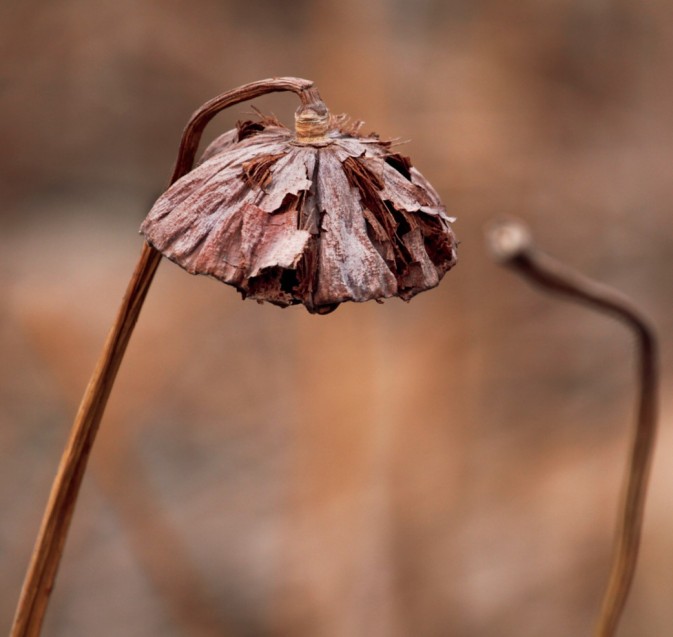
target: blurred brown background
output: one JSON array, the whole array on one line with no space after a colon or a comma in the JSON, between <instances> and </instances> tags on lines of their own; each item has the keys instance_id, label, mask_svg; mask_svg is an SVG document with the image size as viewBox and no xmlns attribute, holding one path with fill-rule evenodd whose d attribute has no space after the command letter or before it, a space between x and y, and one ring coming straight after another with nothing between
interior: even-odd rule
<instances>
[{"instance_id":1,"label":"blurred brown background","mask_svg":"<svg viewBox=\"0 0 673 637\"><path fill-rule=\"evenodd\" d=\"M673 281L673 4L665 0L441 1L102 0L4 1L0 5L0 292L0 633L8 630L48 490L81 394L141 247L137 226L169 177L182 126L202 101L242 83L280 74L313 78L330 108L367 121L366 129L411 140L403 150L441 192L461 240L460 263L437 288L410 303L346 305L325 318L241 301L234 290L162 263L113 394L79 504L45 629L49 637L168 636L523 637L589 635L607 575L614 518L633 413L633 344L622 325L539 293L491 263L483 246L483 225L500 214L522 216L544 249L639 300L661 332L664 348L662 428L649 500L640 565L620 636L665 636L673 632L673 489L670 376ZM283 94L255 102L290 123L296 98ZM251 110L248 104L220 116L208 130L211 138Z\"/></svg>"}]
</instances>

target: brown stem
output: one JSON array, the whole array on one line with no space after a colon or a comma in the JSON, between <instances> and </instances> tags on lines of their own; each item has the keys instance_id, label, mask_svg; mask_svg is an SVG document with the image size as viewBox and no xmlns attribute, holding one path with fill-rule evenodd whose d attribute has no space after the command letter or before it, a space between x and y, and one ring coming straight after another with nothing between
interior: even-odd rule
<instances>
[{"instance_id":1,"label":"brown stem","mask_svg":"<svg viewBox=\"0 0 673 637\"><path fill-rule=\"evenodd\" d=\"M655 445L657 421L658 346L654 330L638 308L628 299L616 291L584 276L535 249L526 228L520 222L506 221L493 226L488 237L491 249L499 261L546 289L612 315L624 322L635 334L638 347L638 405L636 423L631 445L628 467L618 517L610 576L594 633L595 637L614 637L634 576L640 541L648 479Z\"/></svg>"},{"instance_id":2,"label":"brown stem","mask_svg":"<svg viewBox=\"0 0 673 637\"><path fill-rule=\"evenodd\" d=\"M145 243L114 323L85 392L77 414L53 484L21 593L10 637L38 637L40 632L64 547L77 498L93 443L118 371L144 301L162 255L150 245ZM320 99L311 81L288 77L269 79L251 83L229 91L207 102L193 114L183 133L176 163L170 183L174 183L192 169L195 157L205 126L220 111L235 104L272 92L291 91L298 94L304 106Z\"/></svg>"},{"instance_id":3,"label":"brown stem","mask_svg":"<svg viewBox=\"0 0 673 637\"><path fill-rule=\"evenodd\" d=\"M51 491L22 591L10 637L31 637L39 635L60 560L89 455L112 387L141 308L161 258L161 254L145 243L114 323L80 405Z\"/></svg>"},{"instance_id":4,"label":"brown stem","mask_svg":"<svg viewBox=\"0 0 673 637\"><path fill-rule=\"evenodd\" d=\"M291 91L297 93L304 105L320 99L316 89L312 88L313 82L299 78L286 77L269 79L251 83L229 91L203 104L192 116L183 133L171 184L191 169L202 134L206 126L217 113L228 107L240 102L250 100L265 94L282 91Z\"/></svg>"}]
</instances>

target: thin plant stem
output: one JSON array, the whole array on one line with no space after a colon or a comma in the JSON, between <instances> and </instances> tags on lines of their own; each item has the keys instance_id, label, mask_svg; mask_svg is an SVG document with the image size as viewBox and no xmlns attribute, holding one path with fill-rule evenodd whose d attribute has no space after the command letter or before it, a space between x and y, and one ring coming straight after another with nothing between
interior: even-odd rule
<instances>
[{"instance_id":1,"label":"thin plant stem","mask_svg":"<svg viewBox=\"0 0 673 637\"><path fill-rule=\"evenodd\" d=\"M93 479L111 506L127 539L134 558L141 567L148 581L161 600L161 605L179 634L191 637L225 637L236 634L231 627L233 623L209 595L208 584L196 565L182 536L169 518L156 493L135 443L133 434L135 430L122 414L113 419L108 411L105 425L113 429L103 445L98 447L97 462L87 468L87 479ZM61 358L55 357L53 346L54 332L61 329L50 320L41 320L42 314L29 313L21 316L21 328L28 336L34 353L42 361L44 368L59 386L62 406L67 408L72 398L68 376L72 377L72 368ZM64 408L57 413L68 413Z\"/></svg>"},{"instance_id":2,"label":"thin plant stem","mask_svg":"<svg viewBox=\"0 0 673 637\"><path fill-rule=\"evenodd\" d=\"M63 551L68 530L87 463L104 410L125 351L149 288L161 258L161 254L145 243L114 323L80 405L53 484L20 598L11 633L12 637L30 637L39 635L42 623Z\"/></svg>"},{"instance_id":3,"label":"thin plant stem","mask_svg":"<svg viewBox=\"0 0 673 637\"><path fill-rule=\"evenodd\" d=\"M656 335L648 320L634 303L617 291L590 279L536 249L525 226L517 221L504 221L493 225L488 234L489 245L496 259L532 282L551 292L579 302L599 311L610 314L627 325L636 337L638 361L638 388L636 420L618 515L610 574L594 633L595 637L613 637L616 633L634 576L639 548L648 480L655 446L657 422L658 366L658 344Z\"/></svg>"},{"instance_id":4,"label":"thin plant stem","mask_svg":"<svg viewBox=\"0 0 673 637\"><path fill-rule=\"evenodd\" d=\"M119 310L80 405L54 481L18 603L10 637L39 637L62 555L67 535L85 470L98 429L119 368L148 291L162 255L149 244L145 243ZM192 169L202 134L206 126L218 112L235 104L273 92L291 91L297 94L304 105L320 98L309 80L287 77L269 79L251 83L229 91L207 102L193 114L183 133L174 170L170 182L172 184Z\"/></svg>"}]
</instances>

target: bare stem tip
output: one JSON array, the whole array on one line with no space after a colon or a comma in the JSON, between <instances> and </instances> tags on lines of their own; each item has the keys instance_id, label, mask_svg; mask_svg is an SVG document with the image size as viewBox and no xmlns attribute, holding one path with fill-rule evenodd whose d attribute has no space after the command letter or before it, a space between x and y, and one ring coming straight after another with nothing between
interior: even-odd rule
<instances>
[{"instance_id":1,"label":"bare stem tip","mask_svg":"<svg viewBox=\"0 0 673 637\"><path fill-rule=\"evenodd\" d=\"M493 222L486 228L486 237L487 245L494 259L502 264L513 260L521 256L529 251L532 245L532 241L531 234L527 226L521 221L514 219L508 219L504 218Z\"/></svg>"}]
</instances>

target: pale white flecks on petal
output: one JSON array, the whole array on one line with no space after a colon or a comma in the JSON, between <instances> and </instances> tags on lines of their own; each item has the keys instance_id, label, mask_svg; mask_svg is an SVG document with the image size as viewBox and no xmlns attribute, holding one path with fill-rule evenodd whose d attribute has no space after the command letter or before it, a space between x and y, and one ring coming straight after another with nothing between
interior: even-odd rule
<instances>
[{"instance_id":1,"label":"pale white flecks on petal","mask_svg":"<svg viewBox=\"0 0 673 637\"><path fill-rule=\"evenodd\" d=\"M359 197L344 197L342 193L350 191L351 186L343 170L339 152L328 146L321 154L317 177L318 206L324 211L319 256L319 278L314 300L315 304L347 300L362 301L374 298L385 298L394 296L397 290L396 279L368 237Z\"/></svg>"},{"instance_id":2,"label":"pale white flecks on petal","mask_svg":"<svg viewBox=\"0 0 673 637\"><path fill-rule=\"evenodd\" d=\"M271 182L264 187L265 195L259 202L259 206L262 210L271 213L279 209L288 194L297 196L301 191L308 191L312 183L311 179L315 165L317 149L310 147L292 147L286 155L278 160L271 168Z\"/></svg>"}]
</instances>

